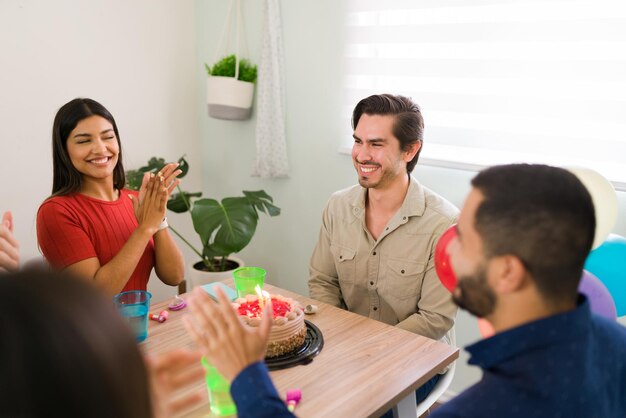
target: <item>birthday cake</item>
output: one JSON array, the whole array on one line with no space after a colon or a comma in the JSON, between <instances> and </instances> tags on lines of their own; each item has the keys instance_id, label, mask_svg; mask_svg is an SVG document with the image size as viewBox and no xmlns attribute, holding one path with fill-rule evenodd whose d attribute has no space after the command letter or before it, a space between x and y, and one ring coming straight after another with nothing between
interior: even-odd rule
<instances>
[{"instance_id":1,"label":"birthday cake","mask_svg":"<svg viewBox=\"0 0 626 418\"><path fill-rule=\"evenodd\" d=\"M305 342L306 330L303 311L299 304L295 300L279 295L271 295L272 308L273 314L273 325L270 332L269 342L266 353L266 357L277 357L291 352L302 346ZM233 306L237 311L239 316L243 322L251 326L255 327L260 325L264 301L259 302L259 297L255 295L248 295L244 298L239 298L233 302Z\"/></svg>"}]
</instances>

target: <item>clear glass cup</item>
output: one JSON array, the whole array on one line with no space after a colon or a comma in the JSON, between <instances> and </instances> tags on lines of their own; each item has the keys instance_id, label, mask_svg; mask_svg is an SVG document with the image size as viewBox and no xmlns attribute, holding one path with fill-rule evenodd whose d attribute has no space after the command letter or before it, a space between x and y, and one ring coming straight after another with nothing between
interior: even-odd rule
<instances>
[{"instance_id":1,"label":"clear glass cup","mask_svg":"<svg viewBox=\"0 0 626 418\"><path fill-rule=\"evenodd\" d=\"M152 296L149 292L141 290L135 290L120 293L114 296L113 299L119 313L126 321L132 330L138 342L142 342L147 338L148 332L148 315L150 304L150 300Z\"/></svg>"}]
</instances>

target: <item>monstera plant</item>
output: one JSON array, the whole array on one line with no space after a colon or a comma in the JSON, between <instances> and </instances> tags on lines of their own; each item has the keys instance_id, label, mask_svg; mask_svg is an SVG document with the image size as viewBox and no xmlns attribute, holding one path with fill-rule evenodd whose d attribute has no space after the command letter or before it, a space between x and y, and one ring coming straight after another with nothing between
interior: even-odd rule
<instances>
[{"instance_id":1,"label":"monstera plant","mask_svg":"<svg viewBox=\"0 0 626 418\"><path fill-rule=\"evenodd\" d=\"M219 201L209 198L201 198L202 192L187 192L178 187L178 192L173 194L167 204L168 210L177 213L189 212L195 229L199 237L202 250L200 250L170 225L170 229L202 259L193 267L207 271L222 271L229 270L228 255L239 252L249 244L256 230L260 211L272 217L280 214L280 208L274 205L272 197L262 190L256 191L243 191L243 196L227 197ZM146 165L136 170L126 171L127 187L134 190L139 190L144 173L148 172L157 173L166 163L163 158L152 157ZM183 155L178 161L179 169L183 172L177 177L182 178L189 172L189 166Z\"/></svg>"}]
</instances>

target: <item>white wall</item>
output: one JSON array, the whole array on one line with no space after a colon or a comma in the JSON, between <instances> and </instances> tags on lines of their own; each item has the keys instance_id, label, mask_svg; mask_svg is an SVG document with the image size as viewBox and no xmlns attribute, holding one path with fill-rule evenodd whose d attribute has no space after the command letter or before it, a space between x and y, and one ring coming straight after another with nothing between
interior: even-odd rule
<instances>
[{"instance_id":1,"label":"white wall","mask_svg":"<svg viewBox=\"0 0 626 418\"><path fill-rule=\"evenodd\" d=\"M286 61L287 142L291 173L288 179L266 180L250 177L255 158L254 119L243 122L222 121L202 116L202 125L205 189L216 198L239 194L242 189L252 190L264 188L284 211L278 218L262 218L253 241L241 254L248 264L261 266L268 269L268 282L307 295L308 260L316 242L323 207L332 192L355 183L356 179L349 156L337 152L345 132L340 120L345 117L341 106L342 68L342 9L344 2L335 0L289 0L281 2ZM227 9L227 2L212 2L197 0L197 15L198 57L202 60L212 60ZM474 173L418 165L414 173L419 180L460 207L469 188L469 182ZM243 0L251 57L258 62L260 54L261 1ZM475 319L461 311L457 318L457 341L460 347L477 340L479 336ZM452 391L460 391L479 379L481 373L474 367L468 367L463 353L452 387ZM620 219L614 231L626 236L626 194L620 193ZM199 91L206 84L203 76L198 79ZM204 97L200 97L198 106L205 109ZM426 120L426 144L428 148L428 120Z\"/></svg>"},{"instance_id":2,"label":"white wall","mask_svg":"<svg viewBox=\"0 0 626 418\"><path fill-rule=\"evenodd\" d=\"M0 211L12 210L15 218L15 233L21 244L23 262L39 256L36 241L35 219L38 206L50 193L52 180L51 133L54 115L60 106L76 97L90 97L104 104L115 117L120 131L126 168L136 168L155 155L174 160L186 151L196 172L190 174L190 182L198 186L201 182L198 110L195 105L197 96L194 18L194 3L189 0L111 0L103 1L63 0L3 0L0 4L0 140L1 166ZM156 300L176 290L151 285Z\"/></svg>"}]
</instances>

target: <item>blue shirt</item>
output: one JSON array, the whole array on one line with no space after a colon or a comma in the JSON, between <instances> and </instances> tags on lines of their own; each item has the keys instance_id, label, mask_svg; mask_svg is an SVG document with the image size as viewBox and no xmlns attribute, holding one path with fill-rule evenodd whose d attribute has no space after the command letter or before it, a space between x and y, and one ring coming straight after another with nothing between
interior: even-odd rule
<instances>
[{"instance_id":1,"label":"blue shirt","mask_svg":"<svg viewBox=\"0 0 626 418\"><path fill-rule=\"evenodd\" d=\"M293 414L289 412L284 402L278 394L270 378L268 370L264 362L256 362L247 367L235 378L231 384L231 395L237 407L237 418L296 418Z\"/></svg>"},{"instance_id":2,"label":"blue shirt","mask_svg":"<svg viewBox=\"0 0 626 418\"><path fill-rule=\"evenodd\" d=\"M615 322L591 314L588 301L582 296L576 309L530 323L500 333L465 348L471 355L469 363L483 368L483 377L479 382L440 407L431 414L432 418L453 417L505 417L509 418L548 417L583 417L626 418L626 329Z\"/></svg>"}]
</instances>

